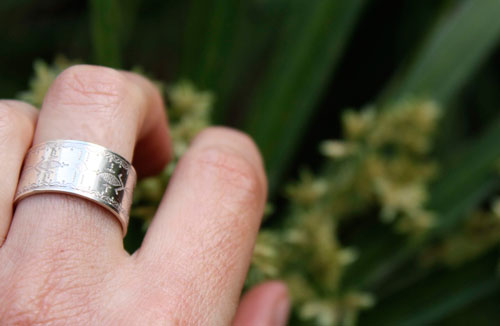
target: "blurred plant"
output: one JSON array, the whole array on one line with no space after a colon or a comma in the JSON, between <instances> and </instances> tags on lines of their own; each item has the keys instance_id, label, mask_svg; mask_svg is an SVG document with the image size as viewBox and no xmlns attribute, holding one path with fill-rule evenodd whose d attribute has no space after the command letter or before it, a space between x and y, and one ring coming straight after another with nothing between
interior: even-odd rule
<instances>
[{"instance_id":1,"label":"blurred plant","mask_svg":"<svg viewBox=\"0 0 500 326\"><path fill-rule=\"evenodd\" d=\"M432 139L440 112L436 104L429 101L403 100L386 108L369 107L358 113L354 111L346 111L343 117L345 141L327 141L322 144L321 149L324 154L334 160L333 164L337 167L330 178L334 178L328 205L334 215L341 216L350 216L375 204L381 207L381 219L386 222L397 221L397 228L401 231L417 234L432 226L433 214L424 208L428 195L428 185L436 173L436 164L429 154L432 147Z\"/></svg>"},{"instance_id":2,"label":"blurred plant","mask_svg":"<svg viewBox=\"0 0 500 326\"><path fill-rule=\"evenodd\" d=\"M420 256L420 260L423 266L428 267L438 264L443 264L455 268L485 253L490 249L500 243L500 197L495 197L488 203L487 208L478 208L471 213L469 218L462 222L452 234L429 246L423 250Z\"/></svg>"},{"instance_id":3,"label":"blurred plant","mask_svg":"<svg viewBox=\"0 0 500 326\"><path fill-rule=\"evenodd\" d=\"M297 309L297 317L312 322L316 325L353 325L360 309L370 307L375 303L371 294L342 288L341 283L345 268L357 258L357 250L342 247L338 238L338 230L343 220L358 216L374 206L379 206L382 222L396 222L397 229L416 236L432 226L433 215L424 208L427 197L427 188L437 167L429 156L434 132L439 115L439 109L433 102L417 100L404 100L389 107L376 110L373 106L358 112L347 110L343 117L344 131L344 141L325 141L321 146L321 151L332 161L326 170L318 176L304 170L299 181L289 186L286 191L290 204L287 217L282 229L262 231L258 238L248 282L253 284L269 278L283 279L288 283Z\"/></svg>"}]
</instances>

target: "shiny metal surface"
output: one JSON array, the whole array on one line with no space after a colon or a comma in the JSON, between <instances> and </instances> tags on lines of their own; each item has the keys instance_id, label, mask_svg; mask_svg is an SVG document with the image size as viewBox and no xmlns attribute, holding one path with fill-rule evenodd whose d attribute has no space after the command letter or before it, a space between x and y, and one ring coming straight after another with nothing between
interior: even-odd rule
<instances>
[{"instance_id":1,"label":"shiny metal surface","mask_svg":"<svg viewBox=\"0 0 500 326\"><path fill-rule=\"evenodd\" d=\"M136 172L130 163L119 155L101 146L86 142L71 140L56 140L39 144L30 149L26 157L15 197L15 203L28 196L39 193L54 192L75 195L92 201L107 209L117 217L121 224L124 236L126 234L132 200L132 194L136 181Z\"/></svg>"}]
</instances>

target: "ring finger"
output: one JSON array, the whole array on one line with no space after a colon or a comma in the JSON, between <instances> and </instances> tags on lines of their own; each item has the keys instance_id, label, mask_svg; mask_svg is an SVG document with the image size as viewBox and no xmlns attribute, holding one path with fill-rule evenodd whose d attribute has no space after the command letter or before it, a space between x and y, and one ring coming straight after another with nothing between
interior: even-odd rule
<instances>
[{"instance_id":1,"label":"ring finger","mask_svg":"<svg viewBox=\"0 0 500 326\"><path fill-rule=\"evenodd\" d=\"M71 139L90 142L103 146L131 161L137 141L149 145L137 149L140 158L149 162L147 172L160 169L168 161L170 149L165 114L160 94L152 84L140 76L107 68L81 65L69 68L60 75L48 91L41 110L33 141L34 145L50 140L61 139ZM93 203L73 196L44 193L25 198L18 203L6 246L10 244L18 249L23 248L39 248L45 252L71 252L79 257L89 257L100 259L97 254L108 255L112 249L124 255L121 226L112 214Z\"/></svg>"}]
</instances>

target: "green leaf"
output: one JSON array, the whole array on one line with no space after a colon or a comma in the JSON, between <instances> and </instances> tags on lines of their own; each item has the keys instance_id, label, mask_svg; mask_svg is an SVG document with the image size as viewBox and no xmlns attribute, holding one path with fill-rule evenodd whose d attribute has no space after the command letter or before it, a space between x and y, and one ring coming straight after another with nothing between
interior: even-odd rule
<instances>
[{"instance_id":1,"label":"green leaf","mask_svg":"<svg viewBox=\"0 0 500 326\"><path fill-rule=\"evenodd\" d=\"M442 326L466 326L470 325L479 326L490 326L496 322L494 321L500 320L500 311L498 308L500 305L500 296L498 291L492 295L486 296L480 300L475 302L474 303L462 308L438 323Z\"/></svg>"},{"instance_id":2,"label":"green leaf","mask_svg":"<svg viewBox=\"0 0 500 326\"><path fill-rule=\"evenodd\" d=\"M123 37L122 32L122 7L117 0L90 0L91 27L95 60L97 64L118 68L122 66L122 58L121 54Z\"/></svg>"},{"instance_id":3,"label":"green leaf","mask_svg":"<svg viewBox=\"0 0 500 326\"><path fill-rule=\"evenodd\" d=\"M248 80L253 80L255 72L261 65L262 57L267 54L283 17L285 10L289 5L286 0L277 0L270 2L258 2L247 0L230 1L226 0L217 1L193 0L189 6L186 32L184 36L183 53L181 61L180 78L187 78L203 88L209 89L216 94L216 104L213 114L213 121L218 124L226 121L230 101L236 96L240 96L241 89L245 87L245 94L248 93Z\"/></svg>"},{"instance_id":4,"label":"green leaf","mask_svg":"<svg viewBox=\"0 0 500 326\"><path fill-rule=\"evenodd\" d=\"M184 36L183 55L181 61L180 79L187 78L203 89L209 89L216 94L217 105L213 113L213 122L218 123L224 123L228 98L236 83L228 83L229 79L238 72L241 79L243 65L235 66L234 61L237 54L239 41L252 39L242 33L241 28L248 9L248 1L240 0L223 0L217 1L195 0L190 3L185 38ZM252 54L258 53L259 49L254 47Z\"/></svg>"},{"instance_id":5,"label":"green leaf","mask_svg":"<svg viewBox=\"0 0 500 326\"><path fill-rule=\"evenodd\" d=\"M343 1L335 0L319 0L314 1L296 1L292 2L283 33L272 56L272 61L263 80L258 87L251 105L245 129L253 136L263 152L267 167L271 194L275 190L296 147L300 141L328 78L332 73L358 17L366 1L362 0Z\"/></svg>"},{"instance_id":6,"label":"green leaf","mask_svg":"<svg viewBox=\"0 0 500 326\"><path fill-rule=\"evenodd\" d=\"M495 292L500 289L500 280L496 275L496 254L485 256L478 261L465 265L459 269L438 272L418 282L411 287L390 297L376 305L374 309L368 311L361 316L359 325L400 325L409 326L434 325L441 319L457 311L467 305Z\"/></svg>"},{"instance_id":7,"label":"green leaf","mask_svg":"<svg viewBox=\"0 0 500 326\"><path fill-rule=\"evenodd\" d=\"M241 17L242 0L224 0L216 1L196 0L191 2L187 27L187 32L182 72L195 82L199 87L211 89L219 71L230 53L231 49L234 44L234 38L238 21Z\"/></svg>"},{"instance_id":8,"label":"green leaf","mask_svg":"<svg viewBox=\"0 0 500 326\"><path fill-rule=\"evenodd\" d=\"M466 0L458 1L456 6L452 7L433 28L410 65L397 74L381 97L386 100L394 100L409 95L428 96L443 103L449 101L477 69L493 50L498 41L500 34L500 2L496 0Z\"/></svg>"},{"instance_id":9,"label":"green leaf","mask_svg":"<svg viewBox=\"0 0 500 326\"><path fill-rule=\"evenodd\" d=\"M215 1L199 0L191 0L189 4L183 48L182 59L180 72L181 74L180 78L188 78L198 85L199 83L199 79L196 75L196 71L200 62L204 57L203 50L208 31L208 26L210 18L213 14L212 6Z\"/></svg>"}]
</instances>

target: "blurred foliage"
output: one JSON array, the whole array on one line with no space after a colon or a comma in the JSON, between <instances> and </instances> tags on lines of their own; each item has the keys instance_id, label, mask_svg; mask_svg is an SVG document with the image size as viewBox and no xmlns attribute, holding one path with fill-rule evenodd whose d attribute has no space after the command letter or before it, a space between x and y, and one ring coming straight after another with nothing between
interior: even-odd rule
<instances>
[{"instance_id":1,"label":"blurred foliage","mask_svg":"<svg viewBox=\"0 0 500 326\"><path fill-rule=\"evenodd\" d=\"M373 300L371 295L341 288L342 276L345 272L345 267L355 261L359 253L354 248L343 248L338 238L338 230L345 219L353 219L362 214L372 211L374 206L379 206L381 221L394 222L398 230L418 236L433 225L433 215L424 208L429 178L434 174L435 168L433 162L429 160L431 137L436 125L439 110L434 103L422 101L405 101L386 109L370 107L358 112L344 111L344 141L329 141L322 144L322 151L333 161L329 169L318 177L304 171L301 179L287 188L290 203L285 226L274 231L262 231L255 250L253 268L250 272L249 281L253 283L269 278L285 279L290 286L300 318L319 325L354 324L359 308L371 307Z\"/></svg>"},{"instance_id":2,"label":"blurred foliage","mask_svg":"<svg viewBox=\"0 0 500 326\"><path fill-rule=\"evenodd\" d=\"M294 298L291 325L496 325L499 318L498 244L500 240L499 162L500 116L498 43L500 39L500 2L493 0L392 1L302 0L175 1L145 0L90 0L87 5L54 0L43 3L27 0L0 2L0 16L7 27L1 37L0 96L16 96L40 106L47 88L60 71L74 62L58 57L52 65L45 64L60 53L94 63L129 69L138 65L153 77L166 94L176 157L160 176L143 180L138 184L126 246L131 252L137 248L178 160L196 133L213 121L240 127L250 132L262 149L270 178L272 210L259 235L246 285L250 286L265 279L285 279ZM35 72L28 92L23 91L33 60Z\"/></svg>"}]
</instances>

